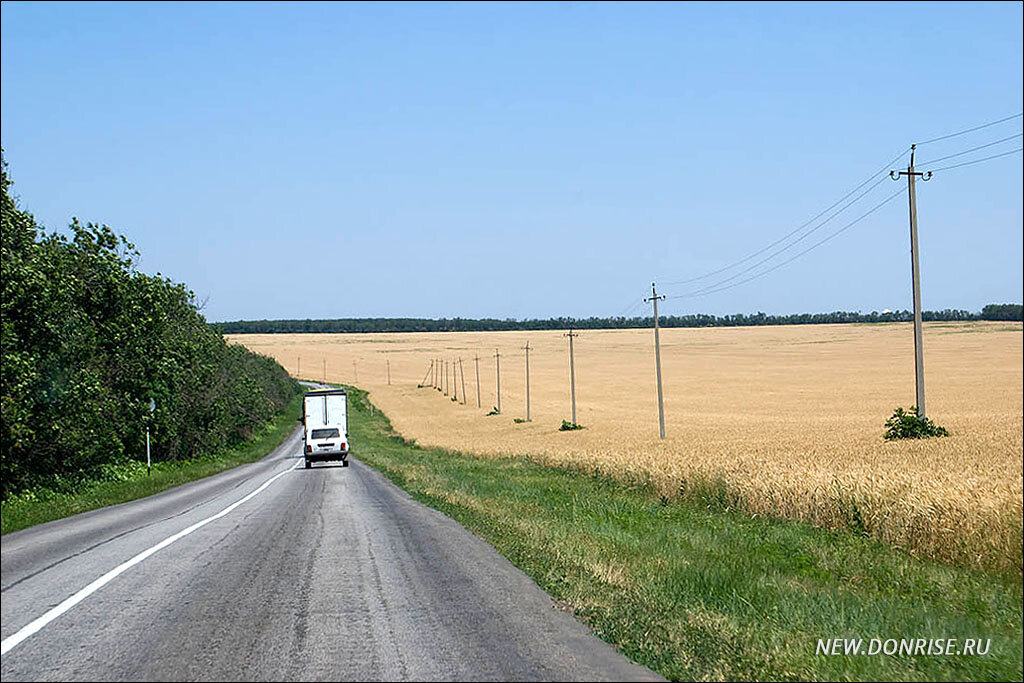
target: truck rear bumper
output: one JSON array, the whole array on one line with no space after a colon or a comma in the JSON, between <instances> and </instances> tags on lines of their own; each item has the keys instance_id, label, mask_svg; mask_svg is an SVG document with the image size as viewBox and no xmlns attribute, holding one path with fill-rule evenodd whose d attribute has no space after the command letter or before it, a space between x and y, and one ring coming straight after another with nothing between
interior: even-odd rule
<instances>
[{"instance_id":1,"label":"truck rear bumper","mask_svg":"<svg viewBox=\"0 0 1024 683\"><path fill-rule=\"evenodd\" d=\"M304 454L305 460L312 462L338 461L347 459L350 451L327 452L313 452Z\"/></svg>"}]
</instances>

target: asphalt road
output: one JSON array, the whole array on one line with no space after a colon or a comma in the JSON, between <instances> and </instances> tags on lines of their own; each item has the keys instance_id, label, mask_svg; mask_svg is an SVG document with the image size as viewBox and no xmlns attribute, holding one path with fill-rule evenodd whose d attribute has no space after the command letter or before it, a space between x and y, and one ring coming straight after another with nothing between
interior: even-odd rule
<instances>
[{"instance_id":1,"label":"asphalt road","mask_svg":"<svg viewBox=\"0 0 1024 683\"><path fill-rule=\"evenodd\" d=\"M309 680L579 680L660 680L653 672L633 664L597 638L489 546L445 516L418 503L358 460L345 469L332 462L302 470L298 431L265 460L147 498L13 533L2 538L2 653L0 667L3 680Z\"/></svg>"}]
</instances>

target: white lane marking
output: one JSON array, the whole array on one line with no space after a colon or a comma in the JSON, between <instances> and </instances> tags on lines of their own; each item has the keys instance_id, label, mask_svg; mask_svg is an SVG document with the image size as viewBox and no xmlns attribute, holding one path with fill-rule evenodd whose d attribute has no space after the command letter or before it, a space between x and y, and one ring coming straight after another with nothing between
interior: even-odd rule
<instances>
[{"instance_id":1,"label":"white lane marking","mask_svg":"<svg viewBox=\"0 0 1024 683\"><path fill-rule=\"evenodd\" d=\"M166 547L213 521L225 516L244 503L250 500L266 489L275 481L282 476L296 469L301 462L295 466L273 476L249 494L215 514L188 527L129 559L100 577L18 631L0 642L0 656L5 655L13 648L42 629L53 621L124 572Z\"/></svg>"}]
</instances>

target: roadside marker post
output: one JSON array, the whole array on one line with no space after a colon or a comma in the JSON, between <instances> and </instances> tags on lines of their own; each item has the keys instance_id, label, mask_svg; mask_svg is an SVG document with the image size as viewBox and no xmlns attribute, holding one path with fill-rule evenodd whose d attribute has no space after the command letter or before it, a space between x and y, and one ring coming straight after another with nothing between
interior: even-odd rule
<instances>
[{"instance_id":1,"label":"roadside marker post","mask_svg":"<svg viewBox=\"0 0 1024 683\"><path fill-rule=\"evenodd\" d=\"M146 444L147 466L147 476L149 476L151 472L151 461L150 438L150 423L155 410L155 400L151 397L149 404L150 419L147 423L146 434Z\"/></svg>"}]
</instances>

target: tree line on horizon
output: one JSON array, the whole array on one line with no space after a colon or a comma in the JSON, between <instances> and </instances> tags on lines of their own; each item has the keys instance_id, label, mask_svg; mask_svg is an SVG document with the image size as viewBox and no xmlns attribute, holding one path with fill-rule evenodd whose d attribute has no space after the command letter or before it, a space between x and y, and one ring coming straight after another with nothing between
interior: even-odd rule
<instances>
[{"instance_id":1,"label":"tree line on horizon","mask_svg":"<svg viewBox=\"0 0 1024 683\"><path fill-rule=\"evenodd\" d=\"M560 317L544 319L444 318L437 319L417 318L349 318L327 319L247 320L210 323L221 334L285 333L362 333L385 332L464 332L581 329L619 329L642 328L651 326L651 316L617 317ZM908 322L913 320L913 311L899 310L867 313L838 311L829 313L813 313L778 315L761 313L718 316L706 314L674 315L659 315L659 324L664 327L724 327L778 325ZM979 314L955 308L938 311L922 311L924 321L1024 321L1024 307L1020 304L989 304Z\"/></svg>"}]
</instances>

